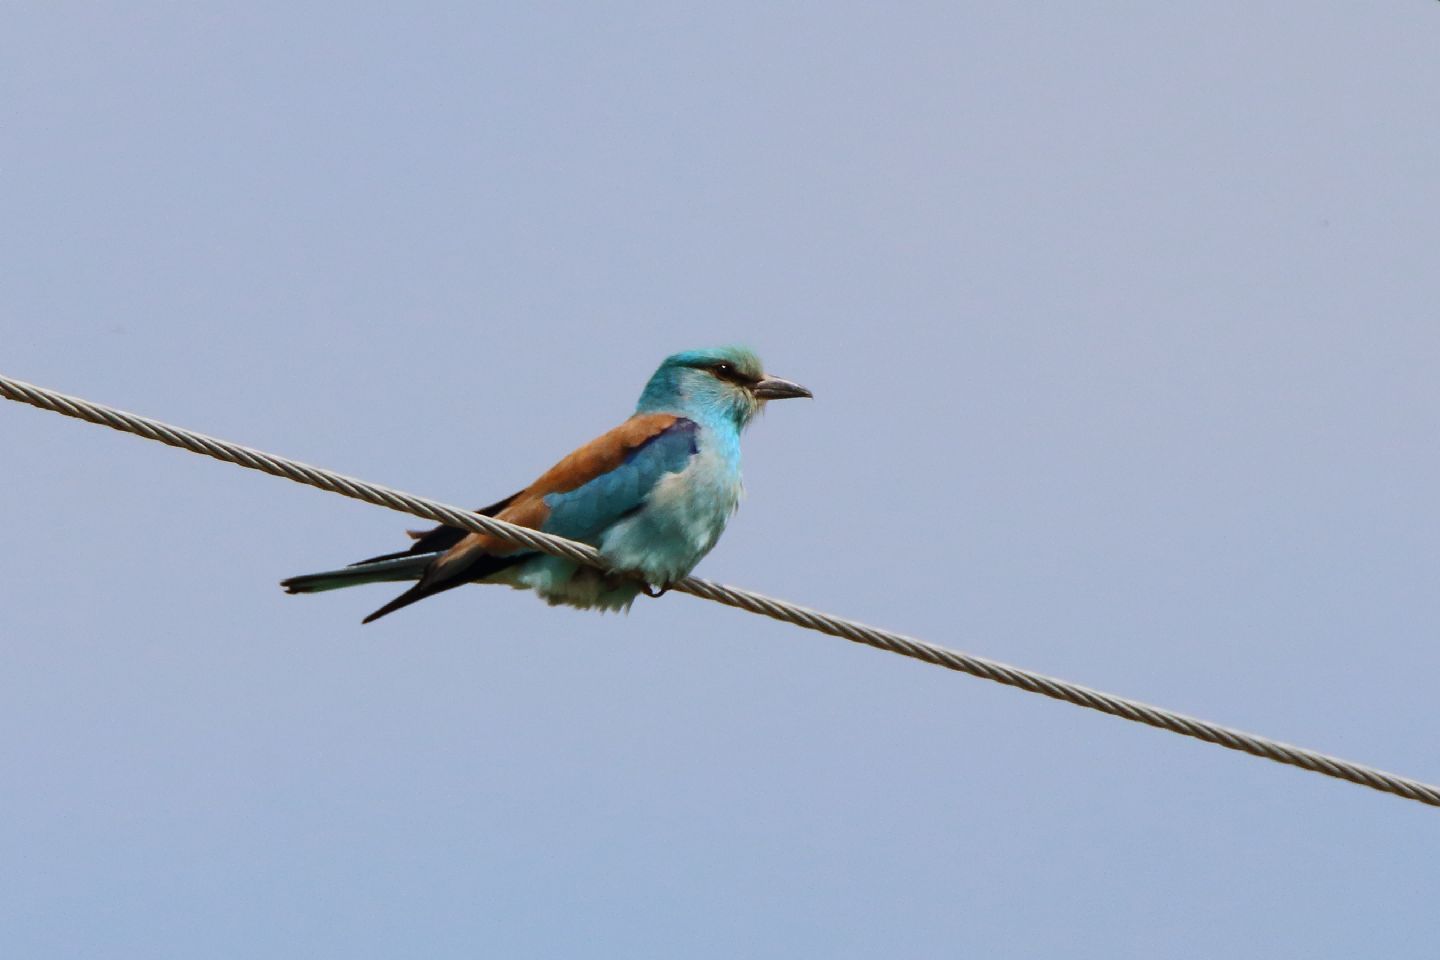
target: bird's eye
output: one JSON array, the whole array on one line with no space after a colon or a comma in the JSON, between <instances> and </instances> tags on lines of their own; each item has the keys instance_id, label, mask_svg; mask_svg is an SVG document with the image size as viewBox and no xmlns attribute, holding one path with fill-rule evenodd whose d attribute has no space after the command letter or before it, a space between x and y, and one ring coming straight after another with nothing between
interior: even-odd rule
<instances>
[{"instance_id":1,"label":"bird's eye","mask_svg":"<svg viewBox=\"0 0 1440 960\"><path fill-rule=\"evenodd\" d=\"M742 386L754 382L752 378L738 368L734 363L726 361L718 361L708 366L709 372L718 379Z\"/></svg>"}]
</instances>

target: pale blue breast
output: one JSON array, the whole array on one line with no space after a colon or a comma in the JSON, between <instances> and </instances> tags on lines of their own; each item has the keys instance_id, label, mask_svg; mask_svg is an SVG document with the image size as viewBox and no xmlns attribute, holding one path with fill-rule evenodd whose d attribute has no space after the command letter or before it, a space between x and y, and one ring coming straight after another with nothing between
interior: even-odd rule
<instances>
[{"instance_id":1,"label":"pale blue breast","mask_svg":"<svg viewBox=\"0 0 1440 960\"><path fill-rule=\"evenodd\" d=\"M682 471L666 475L655 484L639 511L613 525L601 538L600 549L609 562L620 569L641 571L651 583L664 584L684 577L714 547L742 493L738 431L702 423L697 440L697 451Z\"/></svg>"}]
</instances>

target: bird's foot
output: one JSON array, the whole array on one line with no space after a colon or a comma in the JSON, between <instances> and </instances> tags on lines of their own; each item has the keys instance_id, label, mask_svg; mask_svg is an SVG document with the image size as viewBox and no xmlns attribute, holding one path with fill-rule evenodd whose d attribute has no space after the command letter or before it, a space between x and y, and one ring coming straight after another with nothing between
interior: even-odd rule
<instances>
[{"instance_id":1,"label":"bird's foot","mask_svg":"<svg viewBox=\"0 0 1440 960\"><path fill-rule=\"evenodd\" d=\"M642 581L642 591L647 597L656 598L661 597L671 589L671 583L662 584L658 588L648 582Z\"/></svg>"}]
</instances>

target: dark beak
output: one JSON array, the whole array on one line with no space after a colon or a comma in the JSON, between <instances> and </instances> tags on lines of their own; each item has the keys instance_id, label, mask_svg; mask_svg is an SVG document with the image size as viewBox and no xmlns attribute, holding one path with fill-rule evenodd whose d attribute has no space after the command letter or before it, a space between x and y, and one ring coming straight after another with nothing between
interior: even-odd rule
<instances>
[{"instance_id":1,"label":"dark beak","mask_svg":"<svg viewBox=\"0 0 1440 960\"><path fill-rule=\"evenodd\" d=\"M753 395L759 399L766 400L805 397L813 398L811 391L801 385L782 379L767 376L754 384L752 388Z\"/></svg>"}]
</instances>

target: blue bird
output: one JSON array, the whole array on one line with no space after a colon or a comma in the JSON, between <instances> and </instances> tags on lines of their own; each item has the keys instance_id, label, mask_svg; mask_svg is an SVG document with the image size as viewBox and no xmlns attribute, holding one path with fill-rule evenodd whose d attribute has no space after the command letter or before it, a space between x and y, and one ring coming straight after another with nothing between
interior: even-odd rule
<instances>
[{"instance_id":1,"label":"blue bird","mask_svg":"<svg viewBox=\"0 0 1440 960\"><path fill-rule=\"evenodd\" d=\"M410 534L417 541L407 550L375 557L338 570L293 577L280 583L288 593L312 593L375 582L419 581L412 587L365 618L365 624L431 595L468 583L496 583L535 591L549 603L607 610L627 610L641 590L653 595L686 576L715 545L741 496L740 433L769 400L813 396L806 387L764 374L759 358L747 348L727 347L678 353L665 360L647 382L632 418L568 455L524 490L480 510L481 514L593 545L615 572L610 573L517 546L491 536L447 526Z\"/></svg>"}]
</instances>

